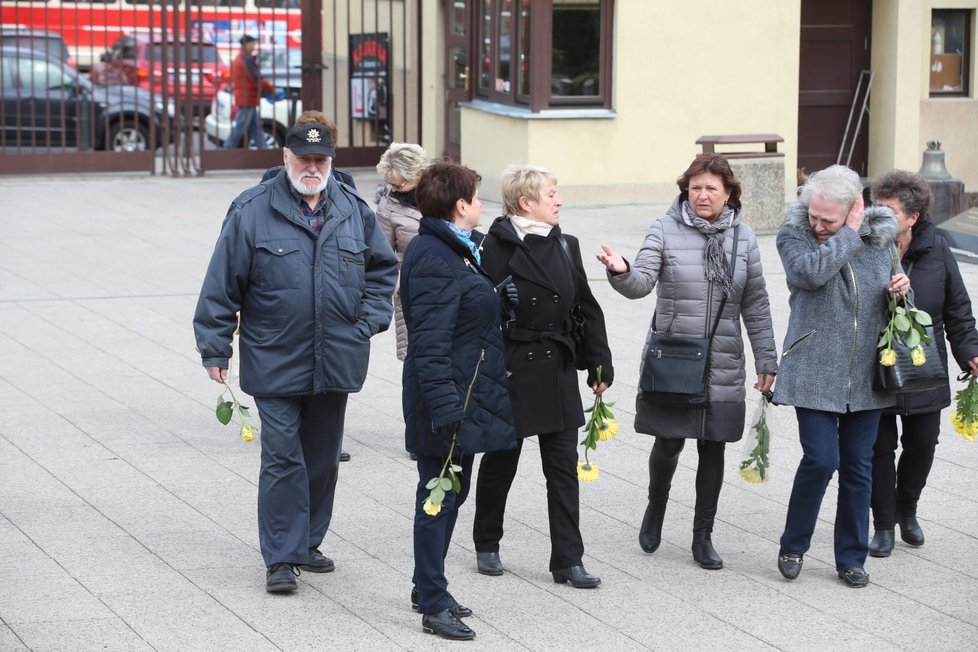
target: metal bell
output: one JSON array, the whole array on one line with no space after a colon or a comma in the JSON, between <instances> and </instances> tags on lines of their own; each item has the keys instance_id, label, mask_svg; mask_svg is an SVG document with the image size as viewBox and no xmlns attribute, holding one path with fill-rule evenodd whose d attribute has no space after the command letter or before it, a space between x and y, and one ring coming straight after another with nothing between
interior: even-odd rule
<instances>
[{"instance_id":1,"label":"metal bell","mask_svg":"<svg viewBox=\"0 0 978 652\"><path fill-rule=\"evenodd\" d=\"M949 180L953 178L946 167L945 160L945 152L941 150L941 142L934 140L927 143L927 148L923 153L923 162L918 174L930 181Z\"/></svg>"}]
</instances>

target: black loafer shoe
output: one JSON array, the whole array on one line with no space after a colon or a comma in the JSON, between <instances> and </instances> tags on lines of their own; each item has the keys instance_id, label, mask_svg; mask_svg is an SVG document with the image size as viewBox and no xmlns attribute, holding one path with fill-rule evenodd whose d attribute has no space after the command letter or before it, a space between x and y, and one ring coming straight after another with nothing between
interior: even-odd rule
<instances>
[{"instance_id":1,"label":"black loafer shoe","mask_svg":"<svg viewBox=\"0 0 978 652\"><path fill-rule=\"evenodd\" d=\"M894 530L890 529L888 530L876 530L868 548L870 557L883 558L890 556L894 547Z\"/></svg>"},{"instance_id":2,"label":"black loafer shoe","mask_svg":"<svg viewBox=\"0 0 978 652\"><path fill-rule=\"evenodd\" d=\"M867 586L869 583L869 575L864 570L852 568L838 573L840 579L848 586L854 588L861 588Z\"/></svg>"},{"instance_id":3,"label":"black loafer shoe","mask_svg":"<svg viewBox=\"0 0 978 652\"><path fill-rule=\"evenodd\" d=\"M459 604L450 593L449 596L453 602L453 606L450 608L457 617L462 618L470 617L473 613L471 609ZM411 600L412 610L417 611L419 603L419 595L416 587L412 587Z\"/></svg>"},{"instance_id":4,"label":"black loafer shoe","mask_svg":"<svg viewBox=\"0 0 978 652\"><path fill-rule=\"evenodd\" d=\"M297 588L296 576L299 574L291 564L285 563L277 563L268 567L266 575L266 590L270 593L286 593L295 591Z\"/></svg>"},{"instance_id":5,"label":"black loafer shoe","mask_svg":"<svg viewBox=\"0 0 978 652\"><path fill-rule=\"evenodd\" d=\"M477 562L478 572L485 575L494 576L502 575L504 571L498 552L477 552Z\"/></svg>"},{"instance_id":6,"label":"black loafer shoe","mask_svg":"<svg viewBox=\"0 0 978 652\"><path fill-rule=\"evenodd\" d=\"M345 451L341 450L339 456L339 461L342 462L346 462L350 461L351 457L350 453L349 453Z\"/></svg>"},{"instance_id":7,"label":"black loafer shoe","mask_svg":"<svg viewBox=\"0 0 978 652\"><path fill-rule=\"evenodd\" d=\"M898 516L897 520L900 527L901 537L904 542L912 546L918 547L924 545L924 534L915 516Z\"/></svg>"},{"instance_id":8,"label":"black loafer shoe","mask_svg":"<svg viewBox=\"0 0 978 652\"><path fill-rule=\"evenodd\" d=\"M425 633L431 634L435 634L449 640L471 640L475 638L475 632L464 624L449 608L435 614L427 615L423 615L422 620L422 628Z\"/></svg>"},{"instance_id":9,"label":"black loafer shoe","mask_svg":"<svg viewBox=\"0 0 978 652\"><path fill-rule=\"evenodd\" d=\"M780 572L786 579L793 580L799 576L803 563L803 555L781 554L778 558L778 568Z\"/></svg>"},{"instance_id":10,"label":"black loafer shoe","mask_svg":"<svg viewBox=\"0 0 978 652\"><path fill-rule=\"evenodd\" d=\"M324 556L317 547L309 550L309 560L307 563L298 565L299 569L309 572L320 573L327 573L335 570L335 563L329 558Z\"/></svg>"},{"instance_id":11,"label":"black loafer shoe","mask_svg":"<svg viewBox=\"0 0 978 652\"><path fill-rule=\"evenodd\" d=\"M588 574L583 566L576 566L564 569L558 569L551 572L555 583L561 584L569 581L574 588L596 588L601 582L600 578Z\"/></svg>"}]
</instances>

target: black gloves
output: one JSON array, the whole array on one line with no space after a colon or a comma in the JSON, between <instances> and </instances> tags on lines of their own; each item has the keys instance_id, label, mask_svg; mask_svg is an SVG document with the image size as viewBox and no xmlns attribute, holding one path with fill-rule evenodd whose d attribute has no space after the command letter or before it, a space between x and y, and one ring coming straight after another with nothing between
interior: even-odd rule
<instances>
[{"instance_id":1,"label":"black gloves","mask_svg":"<svg viewBox=\"0 0 978 652\"><path fill-rule=\"evenodd\" d=\"M507 322L515 319L515 308L519 302L519 293L515 283L512 280L511 276L507 276L504 280L495 287L495 291L500 298L502 309Z\"/></svg>"},{"instance_id":2,"label":"black gloves","mask_svg":"<svg viewBox=\"0 0 978 652\"><path fill-rule=\"evenodd\" d=\"M453 434L457 433L462 423L461 419L435 428L435 433L439 438L450 439Z\"/></svg>"}]
</instances>

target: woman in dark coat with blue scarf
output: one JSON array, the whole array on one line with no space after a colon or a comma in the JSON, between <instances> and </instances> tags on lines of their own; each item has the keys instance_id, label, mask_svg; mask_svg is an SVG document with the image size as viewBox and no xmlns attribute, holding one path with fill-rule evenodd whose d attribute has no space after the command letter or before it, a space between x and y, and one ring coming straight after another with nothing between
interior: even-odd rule
<instances>
[{"instance_id":1,"label":"woman in dark coat with blue scarf","mask_svg":"<svg viewBox=\"0 0 978 652\"><path fill-rule=\"evenodd\" d=\"M479 222L481 204L478 195L479 175L464 166L437 162L423 171L416 188L417 207L422 214L418 235L408 246L401 268L401 303L410 337L403 372L403 402L407 450L416 454L419 475L414 526L415 569L412 602L422 616L423 631L451 639L466 640L476 636L460 619L473 613L458 603L448 591L444 563L460 507L468 494L475 453L513 449L516 437L506 383L500 301L492 281L480 265L480 254L471 234ZM457 490L448 490L440 502L431 500L429 482L441 473L448 455L461 469Z\"/></svg>"},{"instance_id":2,"label":"woman in dark coat with blue scarf","mask_svg":"<svg viewBox=\"0 0 978 652\"><path fill-rule=\"evenodd\" d=\"M932 316L935 341L940 352L945 378L947 374L946 334L959 369L978 376L978 338L970 298L950 248L928 216L931 200L931 188L921 176L895 169L874 181L872 192L876 205L889 207L896 215L899 229L895 240L903 266L915 291L915 306ZM912 546L924 545L924 533L916 518L918 502L931 468L940 431L940 411L951 404L949 385L945 382L940 388L898 395L896 405L883 411L876 440L872 471L872 508L875 534L869 545L869 554L874 557L888 557L893 550L895 525L899 524L902 541ZM898 440L904 449L896 463ZM902 435L898 436L897 415L902 423Z\"/></svg>"}]
</instances>

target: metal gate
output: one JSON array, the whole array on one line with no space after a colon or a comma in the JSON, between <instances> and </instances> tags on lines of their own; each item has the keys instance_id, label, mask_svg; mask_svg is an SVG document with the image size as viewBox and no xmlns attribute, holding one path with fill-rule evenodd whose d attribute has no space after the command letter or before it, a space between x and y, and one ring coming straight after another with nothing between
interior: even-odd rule
<instances>
[{"instance_id":1,"label":"metal gate","mask_svg":"<svg viewBox=\"0 0 978 652\"><path fill-rule=\"evenodd\" d=\"M0 114L0 173L137 171L194 176L207 170L261 168L279 163L286 131L303 110L320 109L338 124L337 161L341 166L374 165L390 140L420 142L420 31L420 0L73 0L0 0L3 12L0 36L0 87L4 96ZM273 86L256 108L261 136L229 142L238 108L233 100L232 68L245 35L254 38L261 77Z\"/></svg>"}]
</instances>

